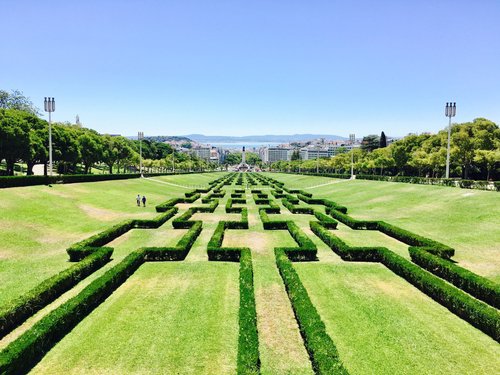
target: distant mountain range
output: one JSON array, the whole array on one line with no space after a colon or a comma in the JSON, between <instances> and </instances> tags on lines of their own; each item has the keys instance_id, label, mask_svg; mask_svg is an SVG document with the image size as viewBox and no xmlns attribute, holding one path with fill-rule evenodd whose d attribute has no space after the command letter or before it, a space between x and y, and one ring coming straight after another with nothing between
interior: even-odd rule
<instances>
[{"instance_id":1,"label":"distant mountain range","mask_svg":"<svg viewBox=\"0 0 500 375\"><path fill-rule=\"evenodd\" d=\"M282 135L253 135L236 137L238 136L208 136L200 134L188 134L180 137L188 138L200 143L231 143L254 142L288 143L293 142L307 141L320 138L324 138L326 140L346 140L347 138L336 135L318 134L304 134Z\"/></svg>"}]
</instances>

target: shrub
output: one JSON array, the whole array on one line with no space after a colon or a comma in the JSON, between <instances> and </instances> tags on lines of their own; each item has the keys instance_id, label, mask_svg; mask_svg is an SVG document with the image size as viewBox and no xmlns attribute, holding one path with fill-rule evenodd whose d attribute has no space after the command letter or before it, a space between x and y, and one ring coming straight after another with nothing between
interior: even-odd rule
<instances>
[{"instance_id":1,"label":"shrub","mask_svg":"<svg viewBox=\"0 0 500 375\"><path fill-rule=\"evenodd\" d=\"M309 298L307 291L303 285L292 264L283 251L279 249L275 249L276 263L283 281L298 323L301 334L304 340L305 346L310 356L315 373L324 374L349 374L343 366L341 362L335 345L328 334L319 314Z\"/></svg>"},{"instance_id":2,"label":"shrub","mask_svg":"<svg viewBox=\"0 0 500 375\"><path fill-rule=\"evenodd\" d=\"M498 342L500 339L500 312L496 309L472 297L461 290L428 272L398 255L387 250L382 252L382 263L388 268L398 275L402 277L419 289L460 317L490 336Z\"/></svg>"},{"instance_id":3,"label":"shrub","mask_svg":"<svg viewBox=\"0 0 500 375\"><path fill-rule=\"evenodd\" d=\"M64 293L69 290L81 281L104 265L110 260L113 249L108 247L102 247L95 250L88 256L78 263L47 279L25 294L0 309L0 338L18 326L35 313L52 302Z\"/></svg>"},{"instance_id":4,"label":"shrub","mask_svg":"<svg viewBox=\"0 0 500 375\"><path fill-rule=\"evenodd\" d=\"M79 261L87 256L95 250L94 248L103 246L120 236L127 232L134 227L134 220L127 220L89 238L72 245L67 250L71 262Z\"/></svg>"},{"instance_id":5,"label":"shrub","mask_svg":"<svg viewBox=\"0 0 500 375\"><path fill-rule=\"evenodd\" d=\"M324 214L316 210L314 210L314 216L321 222L323 227L330 229L336 229L338 224L336 220L331 217Z\"/></svg>"},{"instance_id":6,"label":"shrub","mask_svg":"<svg viewBox=\"0 0 500 375\"><path fill-rule=\"evenodd\" d=\"M49 313L5 348L0 354L0 373L27 373L40 359L47 352L60 340L75 327L78 323L98 306L131 275L135 272L144 261L143 249L139 249L130 254L118 264L109 270L102 276L92 282L77 295Z\"/></svg>"},{"instance_id":7,"label":"shrub","mask_svg":"<svg viewBox=\"0 0 500 375\"><path fill-rule=\"evenodd\" d=\"M240 296L239 319L239 332L238 345L237 368L238 374L258 374L260 366L256 307L254 289L253 270L251 252L248 248L241 249L240 266Z\"/></svg>"},{"instance_id":8,"label":"shrub","mask_svg":"<svg viewBox=\"0 0 500 375\"><path fill-rule=\"evenodd\" d=\"M158 215L155 219L138 219L134 220L134 228L157 228L161 226L178 212L178 208L176 207L172 207L167 211L162 214Z\"/></svg>"},{"instance_id":9,"label":"shrub","mask_svg":"<svg viewBox=\"0 0 500 375\"><path fill-rule=\"evenodd\" d=\"M432 273L448 281L457 287L498 309L500 306L500 286L492 281L480 276L449 261L429 253L426 248L410 247L409 250L412 261Z\"/></svg>"}]
</instances>

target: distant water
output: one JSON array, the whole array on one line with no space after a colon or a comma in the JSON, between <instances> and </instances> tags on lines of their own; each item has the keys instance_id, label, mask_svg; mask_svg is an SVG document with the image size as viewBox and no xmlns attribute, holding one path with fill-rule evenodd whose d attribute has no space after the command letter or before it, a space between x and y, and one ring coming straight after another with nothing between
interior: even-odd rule
<instances>
[{"instance_id":1,"label":"distant water","mask_svg":"<svg viewBox=\"0 0 500 375\"><path fill-rule=\"evenodd\" d=\"M248 151L254 150L253 149L255 148L257 150L262 147L269 146L273 147L278 145L282 143L274 142L236 142L234 143L210 143L211 146L216 147L220 147L224 149L237 150L241 150L244 145L246 149Z\"/></svg>"}]
</instances>

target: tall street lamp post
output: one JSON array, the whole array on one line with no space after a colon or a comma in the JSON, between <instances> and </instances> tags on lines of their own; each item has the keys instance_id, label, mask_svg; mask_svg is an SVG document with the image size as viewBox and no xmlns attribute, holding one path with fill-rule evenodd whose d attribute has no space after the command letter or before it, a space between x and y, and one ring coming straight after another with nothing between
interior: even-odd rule
<instances>
[{"instance_id":1,"label":"tall street lamp post","mask_svg":"<svg viewBox=\"0 0 500 375\"><path fill-rule=\"evenodd\" d=\"M446 104L445 111L445 116L449 118L448 133L447 144L447 148L446 169L446 178L449 178L449 174L450 154L450 149L451 127L451 118L455 116L456 114L456 103L447 102Z\"/></svg>"},{"instance_id":2,"label":"tall street lamp post","mask_svg":"<svg viewBox=\"0 0 500 375\"><path fill-rule=\"evenodd\" d=\"M53 174L53 170L52 151L52 142L51 121L51 113L55 111L55 101L53 97L45 97L44 100L44 110L49 113L49 175L52 176Z\"/></svg>"},{"instance_id":3,"label":"tall street lamp post","mask_svg":"<svg viewBox=\"0 0 500 375\"><path fill-rule=\"evenodd\" d=\"M349 135L351 146L351 179L354 179L354 150L355 134L351 134Z\"/></svg>"},{"instance_id":4,"label":"tall street lamp post","mask_svg":"<svg viewBox=\"0 0 500 375\"><path fill-rule=\"evenodd\" d=\"M142 157L142 140L144 137L144 133L142 132L138 132L138 138L140 142L140 174L142 178L143 176Z\"/></svg>"}]
</instances>

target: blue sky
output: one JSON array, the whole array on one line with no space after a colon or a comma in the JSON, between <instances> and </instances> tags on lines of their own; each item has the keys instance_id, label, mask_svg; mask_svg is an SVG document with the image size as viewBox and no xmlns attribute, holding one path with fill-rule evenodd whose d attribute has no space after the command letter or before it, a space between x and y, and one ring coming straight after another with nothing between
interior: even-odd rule
<instances>
[{"instance_id":1,"label":"blue sky","mask_svg":"<svg viewBox=\"0 0 500 375\"><path fill-rule=\"evenodd\" d=\"M411 132L436 132L447 125L443 107L447 101L457 101L457 122L469 121L477 117L486 117L500 124L500 4L497 0L346 1L189 1L134 1L130 0L42 1L3 0L0 8L3 36L0 51L0 90L20 89L43 109L43 96L55 96L56 103L55 121L73 121L79 115L84 125L102 132L134 135L140 129L147 135L178 135L192 133L235 135L313 133L366 135L383 131L390 135L401 136Z\"/></svg>"}]
</instances>

